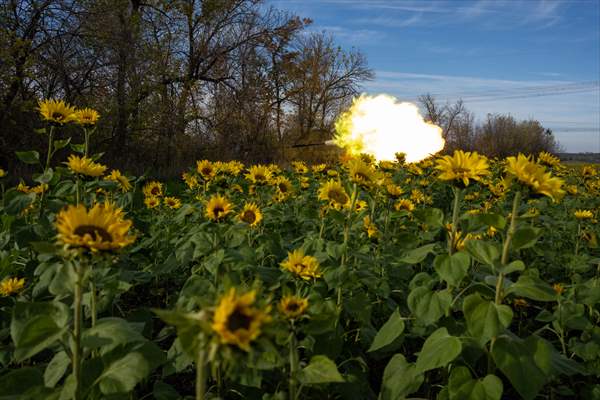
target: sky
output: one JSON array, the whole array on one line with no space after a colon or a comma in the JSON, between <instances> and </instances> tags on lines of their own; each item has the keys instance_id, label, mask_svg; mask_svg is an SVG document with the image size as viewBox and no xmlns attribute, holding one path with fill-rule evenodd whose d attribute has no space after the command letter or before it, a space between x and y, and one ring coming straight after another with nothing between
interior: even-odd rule
<instances>
[{"instance_id":1,"label":"sky","mask_svg":"<svg viewBox=\"0 0 600 400\"><path fill-rule=\"evenodd\" d=\"M600 152L600 0L344 0L267 0L267 4L313 20L309 30L330 32L339 45L348 50L357 49L365 55L376 79L364 84L363 91L370 94L387 93L405 101L415 101L422 94L431 93L442 103L455 101L462 98L467 108L480 120L490 113L510 114L519 119L535 119L552 130L566 152Z\"/></svg>"}]
</instances>

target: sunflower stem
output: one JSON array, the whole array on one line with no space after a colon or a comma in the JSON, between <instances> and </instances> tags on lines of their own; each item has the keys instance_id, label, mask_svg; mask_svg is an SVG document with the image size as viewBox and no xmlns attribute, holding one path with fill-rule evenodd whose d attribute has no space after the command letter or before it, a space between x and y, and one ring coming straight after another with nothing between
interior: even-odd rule
<instances>
[{"instance_id":1,"label":"sunflower stem","mask_svg":"<svg viewBox=\"0 0 600 400\"><path fill-rule=\"evenodd\" d=\"M46 172L49 168L52 155L52 151L54 132L54 126L50 126L49 134L48 149L45 167L43 172Z\"/></svg>"},{"instance_id":2,"label":"sunflower stem","mask_svg":"<svg viewBox=\"0 0 600 400\"><path fill-rule=\"evenodd\" d=\"M510 245L516 229L516 222L519 204L520 203L521 195L520 191L517 191L513 200L512 212L511 215L510 224L508 229L506 238L503 245L503 250L501 259L501 263L504 267L508 262ZM496 286L495 301L496 304L501 304L503 298L502 293L502 289L504 274L500 272Z\"/></svg>"},{"instance_id":3,"label":"sunflower stem","mask_svg":"<svg viewBox=\"0 0 600 400\"><path fill-rule=\"evenodd\" d=\"M73 332L74 344L72 362L72 366L75 383L74 396L75 400L81 400L81 384L80 380L81 376L81 338L82 310L81 306L82 298L82 277L83 273L81 264L77 264L77 279L75 287L74 300L74 323Z\"/></svg>"},{"instance_id":4,"label":"sunflower stem","mask_svg":"<svg viewBox=\"0 0 600 400\"><path fill-rule=\"evenodd\" d=\"M450 237L448 241L448 251L451 256L454 251L458 221L460 206L460 198L462 194L462 190L456 187L453 187L454 195L453 209L451 227L451 233Z\"/></svg>"},{"instance_id":5,"label":"sunflower stem","mask_svg":"<svg viewBox=\"0 0 600 400\"><path fill-rule=\"evenodd\" d=\"M91 325L93 328L96 324L97 318L97 299L96 286L92 276L91 283L91 297L90 301L91 313Z\"/></svg>"},{"instance_id":6,"label":"sunflower stem","mask_svg":"<svg viewBox=\"0 0 600 400\"><path fill-rule=\"evenodd\" d=\"M290 335L289 348L289 361L290 365L289 388L289 400L296 400L298 396L299 392L297 388L297 383L296 376L298 369L298 360L297 345L297 341L295 333L295 328L292 320L292 330Z\"/></svg>"},{"instance_id":7,"label":"sunflower stem","mask_svg":"<svg viewBox=\"0 0 600 400\"><path fill-rule=\"evenodd\" d=\"M578 227L577 232L576 242L574 254L577 256L579 251L581 234L581 223L578 223Z\"/></svg>"},{"instance_id":8,"label":"sunflower stem","mask_svg":"<svg viewBox=\"0 0 600 400\"><path fill-rule=\"evenodd\" d=\"M205 366L206 360L206 353L205 349L201 347L198 350L196 361L196 400L205 400L206 384L206 370Z\"/></svg>"},{"instance_id":9,"label":"sunflower stem","mask_svg":"<svg viewBox=\"0 0 600 400\"><path fill-rule=\"evenodd\" d=\"M88 158L89 146L89 136L88 129L84 127L84 138L85 142L84 147L84 157Z\"/></svg>"}]
</instances>

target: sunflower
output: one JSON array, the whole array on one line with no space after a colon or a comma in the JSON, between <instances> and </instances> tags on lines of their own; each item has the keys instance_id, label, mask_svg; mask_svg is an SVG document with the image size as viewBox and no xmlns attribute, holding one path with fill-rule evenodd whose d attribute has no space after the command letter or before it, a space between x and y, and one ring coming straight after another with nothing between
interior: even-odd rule
<instances>
[{"instance_id":1,"label":"sunflower","mask_svg":"<svg viewBox=\"0 0 600 400\"><path fill-rule=\"evenodd\" d=\"M28 193L32 190L31 189L28 185L21 181L18 185L17 184L16 190L22 193Z\"/></svg>"},{"instance_id":2,"label":"sunflower","mask_svg":"<svg viewBox=\"0 0 600 400\"><path fill-rule=\"evenodd\" d=\"M395 155L396 160L400 165L405 164L406 160L406 153L400 152L396 152Z\"/></svg>"},{"instance_id":3,"label":"sunflower","mask_svg":"<svg viewBox=\"0 0 600 400\"><path fill-rule=\"evenodd\" d=\"M60 126L62 125L76 120L75 108L61 100L44 100L38 102L39 106L39 111L43 119L54 125Z\"/></svg>"},{"instance_id":4,"label":"sunflower","mask_svg":"<svg viewBox=\"0 0 600 400\"><path fill-rule=\"evenodd\" d=\"M205 182L207 182L211 180L215 177L217 173L217 169L215 167L213 163L208 160L196 161L196 167L197 171Z\"/></svg>"},{"instance_id":5,"label":"sunflower","mask_svg":"<svg viewBox=\"0 0 600 400\"><path fill-rule=\"evenodd\" d=\"M386 186L386 190L388 194L392 199L396 199L400 197L404 192L402 188L400 186L393 184L389 184L387 185Z\"/></svg>"},{"instance_id":6,"label":"sunflower","mask_svg":"<svg viewBox=\"0 0 600 400\"><path fill-rule=\"evenodd\" d=\"M560 165L560 159L557 157L547 152L540 152L538 155L538 162L545 165L552 167L554 167Z\"/></svg>"},{"instance_id":7,"label":"sunflower","mask_svg":"<svg viewBox=\"0 0 600 400\"><path fill-rule=\"evenodd\" d=\"M104 176L104 180L116 182L118 183L120 188L121 188L122 192L127 192L131 190L132 186L128 178L125 176L121 174L120 170L116 169L117 170L112 170L110 174L105 177Z\"/></svg>"},{"instance_id":8,"label":"sunflower","mask_svg":"<svg viewBox=\"0 0 600 400\"><path fill-rule=\"evenodd\" d=\"M293 161L292 164L292 166L295 172L299 174L304 174L308 172L310 170L309 169L303 161Z\"/></svg>"},{"instance_id":9,"label":"sunflower","mask_svg":"<svg viewBox=\"0 0 600 400\"><path fill-rule=\"evenodd\" d=\"M441 171L437 179L451 181L461 184L465 187L469 185L470 180L480 181L482 177L489 174L489 166L487 158L478 154L477 152L464 152L461 150L456 150L452 156L448 155L442 157L437 160L437 164L435 168Z\"/></svg>"},{"instance_id":10,"label":"sunflower","mask_svg":"<svg viewBox=\"0 0 600 400\"><path fill-rule=\"evenodd\" d=\"M395 203L394 208L398 211L403 210L411 212L415 209L415 205L411 200L407 199L400 199Z\"/></svg>"},{"instance_id":11,"label":"sunflower","mask_svg":"<svg viewBox=\"0 0 600 400\"><path fill-rule=\"evenodd\" d=\"M330 180L326 183L322 184L319 190L318 195L319 200L327 201L331 207L338 209L348 206L350 199L344 188L339 181Z\"/></svg>"},{"instance_id":12,"label":"sunflower","mask_svg":"<svg viewBox=\"0 0 600 400\"><path fill-rule=\"evenodd\" d=\"M1 168L0 169L0 178L2 178L6 176L7 174L5 170Z\"/></svg>"},{"instance_id":13,"label":"sunflower","mask_svg":"<svg viewBox=\"0 0 600 400\"><path fill-rule=\"evenodd\" d=\"M327 172L326 172L329 177L338 177L339 175L337 171L332 169L328 169Z\"/></svg>"},{"instance_id":14,"label":"sunflower","mask_svg":"<svg viewBox=\"0 0 600 400\"><path fill-rule=\"evenodd\" d=\"M356 159L349 161L347 165L349 173L350 180L356 183L361 185L368 186L372 185L376 183L379 177L375 170L369 165L359 159Z\"/></svg>"},{"instance_id":15,"label":"sunflower","mask_svg":"<svg viewBox=\"0 0 600 400\"><path fill-rule=\"evenodd\" d=\"M182 174L182 178L188 187L189 189L193 189L199 186L198 180L196 176L190 173L185 172Z\"/></svg>"},{"instance_id":16,"label":"sunflower","mask_svg":"<svg viewBox=\"0 0 600 400\"><path fill-rule=\"evenodd\" d=\"M246 203L238 216L239 220L248 224L249 226L254 227L258 225L262 220L262 214L258 206L254 203Z\"/></svg>"},{"instance_id":17,"label":"sunflower","mask_svg":"<svg viewBox=\"0 0 600 400\"><path fill-rule=\"evenodd\" d=\"M290 195L292 191L293 187L292 184L288 178L281 176L273 180L273 183L277 190L278 194L284 197L286 197Z\"/></svg>"},{"instance_id":18,"label":"sunflower","mask_svg":"<svg viewBox=\"0 0 600 400\"><path fill-rule=\"evenodd\" d=\"M418 189L414 189L411 191L410 200L418 204L423 203L426 201L426 197L424 193L420 190Z\"/></svg>"},{"instance_id":19,"label":"sunflower","mask_svg":"<svg viewBox=\"0 0 600 400\"><path fill-rule=\"evenodd\" d=\"M311 167L312 172L316 174L321 173L327 168L327 165L325 164L316 164Z\"/></svg>"},{"instance_id":20,"label":"sunflower","mask_svg":"<svg viewBox=\"0 0 600 400\"><path fill-rule=\"evenodd\" d=\"M88 127L94 126L97 122L99 118L99 113L95 110L89 108L80 109L75 112L75 121L79 124L83 126Z\"/></svg>"},{"instance_id":21,"label":"sunflower","mask_svg":"<svg viewBox=\"0 0 600 400\"><path fill-rule=\"evenodd\" d=\"M12 295L21 291L24 286L25 282L25 278L19 278L14 277L12 278L7 278L0 282L0 296L5 297Z\"/></svg>"},{"instance_id":22,"label":"sunflower","mask_svg":"<svg viewBox=\"0 0 600 400\"><path fill-rule=\"evenodd\" d=\"M57 238L58 242L64 245L78 247L83 247L93 251L104 250L113 250L122 248L134 242L136 237L127 234L133 222L123 219L123 211L109 203L102 204L97 203L88 211L85 206L81 205L75 206L71 205L59 213L55 223L58 233Z\"/></svg>"},{"instance_id":23,"label":"sunflower","mask_svg":"<svg viewBox=\"0 0 600 400\"><path fill-rule=\"evenodd\" d=\"M211 220L216 221L223 219L226 215L233 211L233 205L224 197L220 195L213 195L206 204L205 216Z\"/></svg>"},{"instance_id":24,"label":"sunflower","mask_svg":"<svg viewBox=\"0 0 600 400\"><path fill-rule=\"evenodd\" d=\"M68 167L73 173L78 174L94 177L98 177L103 175L107 168L107 167L101 164L95 162L91 159L87 157L81 157L74 155L70 155L66 163Z\"/></svg>"},{"instance_id":25,"label":"sunflower","mask_svg":"<svg viewBox=\"0 0 600 400\"><path fill-rule=\"evenodd\" d=\"M144 205L145 203L146 207L150 209L158 207L160 205L161 201L160 197L154 196L146 196L144 200Z\"/></svg>"},{"instance_id":26,"label":"sunflower","mask_svg":"<svg viewBox=\"0 0 600 400\"><path fill-rule=\"evenodd\" d=\"M379 233L378 229L374 223L371 220L369 216L365 216L363 220L363 224L364 228L366 231L369 238L375 238L377 237Z\"/></svg>"},{"instance_id":27,"label":"sunflower","mask_svg":"<svg viewBox=\"0 0 600 400\"><path fill-rule=\"evenodd\" d=\"M551 173L547 172L544 167L530 160L530 158L520 153L517 157L507 157L506 162L505 171L514 176L522 183L530 187L536 193L547 196L556 201L565 194L561 187L564 182L561 178L552 177Z\"/></svg>"},{"instance_id":28,"label":"sunflower","mask_svg":"<svg viewBox=\"0 0 600 400\"><path fill-rule=\"evenodd\" d=\"M581 175L584 177L590 177L598 175L596 170L593 166L589 165L586 165L582 167L581 171Z\"/></svg>"},{"instance_id":29,"label":"sunflower","mask_svg":"<svg viewBox=\"0 0 600 400\"><path fill-rule=\"evenodd\" d=\"M362 200L356 200L354 210L357 212L359 212L367 209L368 208L368 204L366 201Z\"/></svg>"},{"instance_id":30,"label":"sunflower","mask_svg":"<svg viewBox=\"0 0 600 400\"><path fill-rule=\"evenodd\" d=\"M163 201L166 206L172 209L177 209L181 207L182 205L181 200L175 197L164 197Z\"/></svg>"},{"instance_id":31,"label":"sunflower","mask_svg":"<svg viewBox=\"0 0 600 400\"><path fill-rule=\"evenodd\" d=\"M588 210L576 210L574 213L575 218L578 219L591 219L593 218L593 214L592 211Z\"/></svg>"},{"instance_id":32,"label":"sunflower","mask_svg":"<svg viewBox=\"0 0 600 400\"><path fill-rule=\"evenodd\" d=\"M222 173L227 174L233 176L237 176L244 168L244 164L238 161L230 161L226 163L222 163L219 169Z\"/></svg>"},{"instance_id":33,"label":"sunflower","mask_svg":"<svg viewBox=\"0 0 600 400\"><path fill-rule=\"evenodd\" d=\"M261 328L263 324L269 322L272 318L267 314L269 310L263 311L253 306L256 295L255 290L244 294L238 295L235 288L231 288L227 294L221 297L213 318L212 328L218 335L222 344L236 345L241 349L245 351L250 351L250 343L256 339L261 333Z\"/></svg>"},{"instance_id":34,"label":"sunflower","mask_svg":"<svg viewBox=\"0 0 600 400\"><path fill-rule=\"evenodd\" d=\"M294 319L304 314L308 306L308 299L295 296L289 295L282 298L278 305L280 311L286 318L290 319Z\"/></svg>"},{"instance_id":35,"label":"sunflower","mask_svg":"<svg viewBox=\"0 0 600 400\"><path fill-rule=\"evenodd\" d=\"M147 197L159 197L163 195L163 185L161 182L155 181L151 181L144 186L143 190L143 194Z\"/></svg>"},{"instance_id":36,"label":"sunflower","mask_svg":"<svg viewBox=\"0 0 600 400\"><path fill-rule=\"evenodd\" d=\"M554 283L552 286L554 290L557 294L557 295L561 295L565 290L564 286L560 283Z\"/></svg>"},{"instance_id":37,"label":"sunflower","mask_svg":"<svg viewBox=\"0 0 600 400\"><path fill-rule=\"evenodd\" d=\"M292 252L288 252L288 258L280 264L284 268L305 280L309 280L312 278L318 278L322 276L322 274L319 270L319 264L316 258L308 255L305 255L302 249L297 249Z\"/></svg>"},{"instance_id":38,"label":"sunflower","mask_svg":"<svg viewBox=\"0 0 600 400\"><path fill-rule=\"evenodd\" d=\"M265 184L269 182L271 178L272 172L267 166L261 165L256 165L249 168L248 172L245 177L255 185L261 185Z\"/></svg>"}]
</instances>

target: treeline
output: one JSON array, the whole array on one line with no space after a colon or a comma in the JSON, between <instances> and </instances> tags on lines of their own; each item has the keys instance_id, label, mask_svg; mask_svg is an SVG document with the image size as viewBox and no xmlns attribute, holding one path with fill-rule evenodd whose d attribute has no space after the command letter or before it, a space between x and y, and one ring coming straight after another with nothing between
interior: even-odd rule
<instances>
[{"instance_id":1,"label":"treeline","mask_svg":"<svg viewBox=\"0 0 600 400\"><path fill-rule=\"evenodd\" d=\"M419 102L426 119L442 127L444 137L446 141L445 152L450 153L457 149L479 152L488 156L502 158L520 153L535 154L544 151L555 154L562 150L551 130L543 127L539 121L531 119L518 121L513 116L505 114L488 114L484 120L476 121L475 115L466 108L461 100L453 104L441 104L430 94L419 97Z\"/></svg>"},{"instance_id":2,"label":"treeline","mask_svg":"<svg viewBox=\"0 0 600 400\"><path fill-rule=\"evenodd\" d=\"M374 77L365 57L357 50L341 49L328 34L311 30L311 21L268 6L257 0L0 0L0 166L17 173L22 166L14 157L14 151L35 149L44 155L46 142L36 108L39 99L57 98L79 107L92 107L100 112L101 118L92 140L93 151L105 153L102 162L138 174L144 171L165 175L178 174L198 159L238 159L245 162L279 162L297 158L321 158L337 154L333 149L316 147L292 147L298 144L317 143L330 138L335 119L359 92L362 83ZM459 102L453 105L440 105L430 96L423 96L421 102L427 118L443 127L449 150L456 148L476 150L489 155L503 156L517 152L555 151L557 147L553 137L536 121L517 122L509 116L491 116L482 124L476 124L473 115ZM58 139L71 136L74 142L83 142L82 132L74 126L58 132Z\"/></svg>"},{"instance_id":3,"label":"treeline","mask_svg":"<svg viewBox=\"0 0 600 400\"><path fill-rule=\"evenodd\" d=\"M14 165L14 151L35 148L43 153L45 139L33 132L43 126L36 113L37 99L58 98L80 107L93 107L101 113L101 119L91 143L95 151L105 151L102 161L137 173L149 169L161 174L178 173L198 158L238 159L250 162L270 162L284 160L291 145L308 140L329 138L334 119L358 92L360 83L373 77L364 56L356 50L342 50L330 35L309 30L311 21L267 6L258 0L76 0L0 0L0 131L1 163L5 168ZM81 142L81 131L69 129L61 133Z\"/></svg>"}]
</instances>

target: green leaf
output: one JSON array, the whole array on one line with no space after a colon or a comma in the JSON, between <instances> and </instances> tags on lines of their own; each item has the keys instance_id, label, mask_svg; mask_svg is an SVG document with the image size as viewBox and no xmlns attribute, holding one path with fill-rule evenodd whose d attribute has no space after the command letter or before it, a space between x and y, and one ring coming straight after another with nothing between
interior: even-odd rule
<instances>
[{"instance_id":1,"label":"green leaf","mask_svg":"<svg viewBox=\"0 0 600 400\"><path fill-rule=\"evenodd\" d=\"M445 366L456 358L462 352L462 345L460 339L450 335L445 327L442 327L433 332L426 340L418 356L416 363L416 370L419 372L423 372Z\"/></svg>"},{"instance_id":2,"label":"green leaf","mask_svg":"<svg viewBox=\"0 0 600 400\"><path fill-rule=\"evenodd\" d=\"M426 256L434 250L436 244L428 244L406 252L403 256L399 258L399 261L408 264L416 264L424 260Z\"/></svg>"},{"instance_id":3,"label":"green leaf","mask_svg":"<svg viewBox=\"0 0 600 400\"><path fill-rule=\"evenodd\" d=\"M123 319L117 318L105 318L97 321L96 325L86 330L82 336L82 343L84 347L91 349L101 348L100 354L106 353L112 350L119 345L128 343L145 341L145 338L137 331L133 327L130 323Z\"/></svg>"},{"instance_id":4,"label":"green leaf","mask_svg":"<svg viewBox=\"0 0 600 400\"><path fill-rule=\"evenodd\" d=\"M299 372L299 379L302 384L317 384L337 382L344 382L343 378L338 371L335 363L327 357L322 355L317 355L312 357L308 365Z\"/></svg>"},{"instance_id":5,"label":"green leaf","mask_svg":"<svg viewBox=\"0 0 600 400\"><path fill-rule=\"evenodd\" d=\"M172 386L161 381L155 381L153 388L153 398L157 400L178 400L182 398L179 394Z\"/></svg>"},{"instance_id":6,"label":"green leaf","mask_svg":"<svg viewBox=\"0 0 600 400\"><path fill-rule=\"evenodd\" d=\"M506 225L506 221L505 217L499 214L491 213L486 213L484 214L480 214L474 215L475 219L488 226L491 226L499 230L503 230Z\"/></svg>"},{"instance_id":7,"label":"green leaf","mask_svg":"<svg viewBox=\"0 0 600 400\"><path fill-rule=\"evenodd\" d=\"M483 264L486 264L492 266L494 265L494 261L498 259L500 255L500 252L495 244L480 240L468 240L465 245L468 252L478 261Z\"/></svg>"},{"instance_id":8,"label":"green leaf","mask_svg":"<svg viewBox=\"0 0 600 400\"><path fill-rule=\"evenodd\" d=\"M71 363L69 356L67 355L65 351L61 351L56 353L46 368L44 374L44 382L47 387L52 388L57 384L64 375L68 368Z\"/></svg>"},{"instance_id":9,"label":"green leaf","mask_svg":"<svg viewBox=\"0 0 600 400\"><path fill-rule=\"evenodd\" d=\"M467 367L461 366L453 369L449 379L448 390L450 400L500 400L502 395L503 389L502 381L496 376L491 374L482 379L477 380L473 379Z\"/></svg>"},{"instance_id":10,"label":"green leaf","mask_svg":"<svg viewBox=\"0 0 600 400\"><path fill-rule=\"evenodd\" d=\"M70 136L69 138L62 140L54 140L54 142L53 146L55 151L58 150L59 150L65 147L70 144L71 138Z\"/></svg>"},{"instance_id":11,"label":"green leaf","mask_svg":"<svg viewBox=\"0 0 600 400\"><path fill-rule=\"evenodd\" d=\"M152 343L148 342L143 345L133 349L121 358L114 361L107 366L97 380L102 393L106 395L131 392L137 384L149 375L151 371L159 365L164 360L164 354L157 346Z\"/></svg>"},{"instance_id":12,"label":"green leaf","mask_svg":"<svg viewBox=\"0 0 600 400\"><path fill-rule=\"evenodd\" d=\"M378 350L392 343L403 333L405 326L404 322L400 314L398 309L396 309L389 318L388 320L381 328L377 333L373 342L368 350L370 352Z\"/></svg>"},{"instance_id":13,"label":"green leaf","mask_svg":"<svg viewBox=\"0 0 600 400\"><path fill-rule=\"evenodd\" d=\"M417 391L423 382L424 378L423 374L417 372L415 365L408 363L402 354L395 354L390 360L385 368L383 376L381 391L381 400L402 400L408 395Z\"/></svg>"},{"instance_id":14,"label":"green leaf","mask_svg":"<svg viewBox=\"0 0 600 400\"><path fill-rule=\"evenodd\" d=\"M550 367L549 355L543 358L543 352L538 353L537 361L534 355L536 348L535 338L524 341L520 339L512 339L507 337L501 336L496 341L492 350L492 356L497 366L508 379L520 395L526 400L533 400L549 378L546 372ZM537 364L541 363L541 367Z\"/></svg>"},{"instance_id":15,"label":"green leaf","mask_svg":"<svg viewBox=\"0 0 600 400\"><path fill-rule=\"evenodd\" d=\"M441 209L434 208L429 208L425 209L414 210L413 214L417 219L429 226L435 228L440 228L444 226L444 215Z\"/></svg>"},{"instance_id":16,"label":"green leaf","mask_svg":"<svg viewBox=\"0 0 600 400\"><path fill-rule=\"evenodd\" d=\"M437 256L434 261L434 267L439 276L451 286L459 286L461 282L467 274L468 269L470 265L470 258L468 254L463 252L458 252L450 256L447 254L441 254Z\"/></svg>"},{"instance_id":17,"label":"green leaf","mask_svg":"<svg viewBox=\"0 0 600 400\"><path fill-rule=\"evenodd\" d=\"M71 143L70 146L71 149L76 152L82 154L85 152L85 144L77 144Z\"/></svg>"},{"instance_id":18,"label":"green leaf","mask_svg":"<svg viewBox=\"0 0 600 400\"><path fill-rule=\"evenodd\" d=\"M527 226L528 227L523 227L516 230L512 238L511 244L511 248L514 250L522 249L532 247L536 243L538 239L541 235L542 231L541 229Z\"/></svg>"},{"instance_id":19,"label":"green leaf","mask_svg":"<svg viewBox=\"0 0 600 400\"><path fill-rule=\"evenodd\" d=\"M497 305L492 301L484 300L479 294L475 293L468 296L464 299L463 306L463 311L467 324L468 329L471 334L481 345L485 344L488 340L497 335L510 325L513 317L513 313L510 307L506 305Z\"/></svg>"},{"instance_id":20,"label":"green leaf","mask_svg":"<svg viewBox=\"0 0 600 400\"><path fill-rule=\"evenodd\" d=\"M48 169L34 179L37 182L41 184L48 184L52 179L54 175L53 169L52 168L48 168Z\"/></svg>"},{"instance_id":21,"label":"green leaf","mask_svg":"<svg viewBox=\"0 0 600 400\"><path fill-rule=\"evenodd\" d=\"M452 301L452 297L450 293L446 291L438 291L434 292L426 287L417 287L410 292L407 300L409 309L420 321L427 325L430 325L434 323L446 313L449 308Z\"/></svg>"},{"instance_id":22,"label":"green leaf","mask_svg":"<svg viewBox=\"0 0 600 400\"><path fill-rule=\"evenodd\" d=\"M496 270L506 275L512 273L512 272L523 271L525 268L525 264L520 260L515 260L506 265L507 266L502 266L498 261L496 264Z\"/></svg>"},{"instance_id":23,"label":"green leaf","mask_svg":"<svg viewBox=\"0 0 600 400\"><path fill-rule=\"evenodd\" d=\"M20 399L23 393L34 387L44 385L44 380L42 374L39 369L32 367L21 367L0 376L0 400L15 400Z\"/></svg>"},{"instance_id":24,"label":"green leaf","mask_svg":"<svg viewBox=\"0 0 600 400\"><path fill-rule=\"evenodd\" d=\"M16 361L20 362L36 354L55 343L67 330L68 310L64 304L60 303L25 303L21 302L16 304L13 310L13 318L11 322L11 336L15 345L15 349L14 356Z\"/></svg>"},{"instance_id":25,"label":"green leaf","mask_svg":"<svg viewBox=\"0 0 600 400\"><path fill-rule=\"evenodd\" d=\"M539 301L556 301L557 295L553 288L550 285L538 278L525 275L521 275L517 281L508 287L505 293L507 294L514 294L517 296Z\"/></svg>"},{"instance_id":26,"label":"green leaf","mask_svg":"<svg viewBox=\"0 0 600 400\"><path fill-rule=\"evenodd\" d=\"M27 164L39 164L40 162L40 156L38 152L36 151L25 151L21 152L17 151L16 153L15 151L16 156L22 161Z\"/></svg>"},{"instance_id":27,"label":"green leaf","mask_svg":"<svg viewBox=\"0 0 600 400\"><path fill-rule=\"evenodd\" d=\"M36 197L36 193L29 193L25 194L23 193L19 193L9 201L5 209L5 212L10 215L18 215L35 201Z\"/></svg>"}]
</instances>

